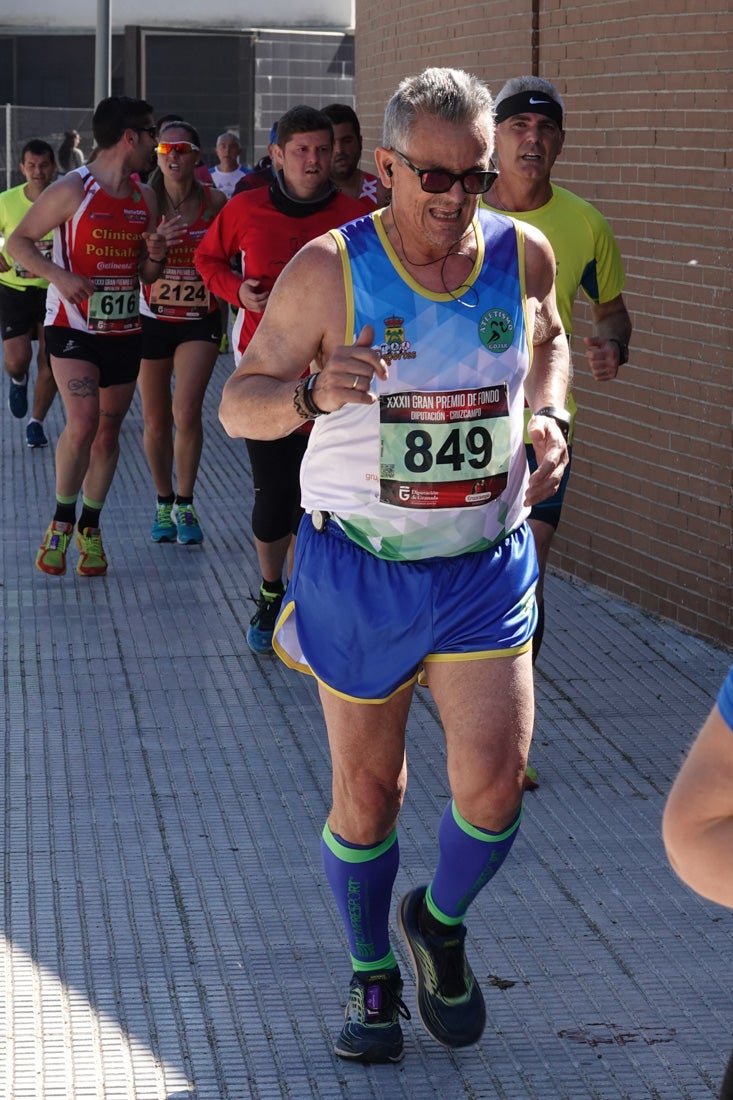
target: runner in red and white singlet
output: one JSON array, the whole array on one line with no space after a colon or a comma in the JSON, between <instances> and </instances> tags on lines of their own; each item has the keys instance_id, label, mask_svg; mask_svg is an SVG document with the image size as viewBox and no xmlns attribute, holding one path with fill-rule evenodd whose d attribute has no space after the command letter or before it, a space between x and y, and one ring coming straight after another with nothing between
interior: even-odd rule
<instances>
[{"instance_id":1,"label":"runner in red and white singlet","mask_svg":"<svg viewBox=\"0 0 733 1100\"><path fill-rule=\"evenodd\" d=\"M153 191L132 176L149 169L156 139L151 106L143 100L115 95L101 101L94 112L93 130L97 151L92 163L69 173L42 193L9 239L7 249L16 261L48 281L46 341L54 377L64 404L66 423L56 449L56 510L36 556L36 566L50 576L66 573L66 554L76 522L75 541L80 554L76 572L83 576L102 576L108 569L99 526L100 514L117 466L120 428L134 393L141 352L138 281L154 282L164 264L168 247L174 247L180 237L180 217L159 220ZM54 231L53 258L40 257L35 242ZM83 490L81 515L76 519L78 491Z\"/></svg>"}]
</instances>

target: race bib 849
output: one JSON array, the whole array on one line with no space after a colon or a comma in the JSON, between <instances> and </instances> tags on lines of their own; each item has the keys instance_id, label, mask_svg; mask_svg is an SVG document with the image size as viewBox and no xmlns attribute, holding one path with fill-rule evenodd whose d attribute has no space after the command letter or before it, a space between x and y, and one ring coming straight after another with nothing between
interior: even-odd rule
<instances>
[{"instance_id":1,"label":"race bib 849","mask_svg":"<svg viewBox=\"0 0 733 1100\"><path fill-rule=\"evenodd\" d=\"M501 384L482 388L450 391L393 393L380 395L380 500L403 508L457 508L481 505L495 498L506 488L511 455L510 428L507 385Z\"/></svg>"}]
</instances>

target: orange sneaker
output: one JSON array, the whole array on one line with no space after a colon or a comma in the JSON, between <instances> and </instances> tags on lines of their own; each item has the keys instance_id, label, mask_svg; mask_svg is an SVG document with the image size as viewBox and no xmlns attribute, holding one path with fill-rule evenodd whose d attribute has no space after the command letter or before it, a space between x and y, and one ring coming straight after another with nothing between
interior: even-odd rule
<instances>
[{"instance_id":1,"label":"orange sneaker","mask_svg":"<svg viewBox=\"0 0 733 1100\"><path fill-rule=\"evenodd\" d=\"M76 572L82 576L98 576L106 574L108 567L108 563L103 549L100 529L87 527L82 531L76 530L76 544L81 556L77 564Z\"/></svg>"},{"instance_id":2,"label":"orange sneaker","mask_svg":"<svg viewBox=\"0 0 733 1100\"><path fill-rule=\"evenodd\" d=\"M66 554L72 531L72 524L52 521L47 529L40 547L36 555L35 564L38 569L50 575L63 575L66 571Z\"/></svg>"}]
</instances>

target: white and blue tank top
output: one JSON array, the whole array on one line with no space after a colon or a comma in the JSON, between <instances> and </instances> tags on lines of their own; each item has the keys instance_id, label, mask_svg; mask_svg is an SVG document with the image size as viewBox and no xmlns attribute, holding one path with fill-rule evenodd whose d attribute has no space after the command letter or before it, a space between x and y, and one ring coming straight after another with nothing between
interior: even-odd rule
<instances>
[{"instance_id":1,"label":"white and blue tank top","mask_svg":"<svg viewBox=\"0 0 733 1100\"><path fill-rule=\"evenodd\" d=\"M346 345L352 343L365 324L373 326L376 346L389 365L388 380L373 379L374 406L352 405L316 420L301 471L303 507L329 511L351 539L375 555L392 560L412 560L486 550L517 528L529 513L523 503L528 475L523 438L523 384L532 360L527 330L523 232L520 225L501 215L479 209L474 222L477 258L464 286L452 292L432 292L419 285L404 268L389 241L379 211L331 232L341 252L347 305Z\"/></svg>"}]
</instances>

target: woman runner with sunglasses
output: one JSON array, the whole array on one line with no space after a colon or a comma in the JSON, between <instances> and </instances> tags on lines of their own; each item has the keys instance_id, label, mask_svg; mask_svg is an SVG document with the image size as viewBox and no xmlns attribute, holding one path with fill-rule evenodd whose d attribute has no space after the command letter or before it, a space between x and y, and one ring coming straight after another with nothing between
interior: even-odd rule
<instances>
[{"instance_id":1,"label":"woman runner with sunglasses","mask_svg":"<svg viewBox=\"0 0 733 1100\"><path fill-rule=\"evenodd\" d=\"M210 296L194 265L194 250L226 200L222 193L199 182L194 173L201 145L196 128L178 119L162 127L157 148L157 166L149 181L157 197L160 212L168 218L180 214L186 230L183 240L168 252L156 282L141 289L141 311L143 330L143 353L138 381L143 405L144 448L157 494L156 512L151 529L152 541L200 545L204 537L192 500L203 444L202 406L205 392L216 361L221 337L221 317L216 299ZM177 491L173 488L173 467L176 471ZM175 389L170 387L175 375Z\"/></svg>"}]
</instances>

